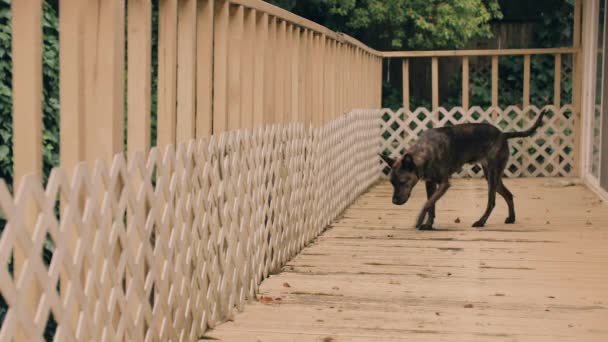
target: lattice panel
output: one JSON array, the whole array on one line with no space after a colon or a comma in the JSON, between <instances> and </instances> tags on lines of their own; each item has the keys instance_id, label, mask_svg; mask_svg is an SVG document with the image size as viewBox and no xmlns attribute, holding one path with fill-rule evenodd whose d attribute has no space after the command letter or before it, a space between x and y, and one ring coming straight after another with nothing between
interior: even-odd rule
<instances>
[{"instance_id":1,"label":"lattice panel","mask_svg":"<svg viewBox=\"0 0 608 342\"><path fill-rule=\"evenodd\" d=\"M251 130L236 131L162 150L153 149L147 157L138 153L127 161L119 154L110 166L98 161L90 171L85 164L78 165L70 180L61 168L53 170L46 189L33 177L25 178L14 198L0 180L0 210L8 219L0 240L0 291L9 308L0 328L0 341L9 341L19 336L32 341L41 341L51 314L57 325L55 341L106 340L166 341L196 340L210 327L229 318L248 301L254 299L260 282L294 256L382 174L377 152L380 147L380 111L354 111L318 129L308 129L300 124L275 125ZM42 252L44 242L53 241L54 249L49 267L43 263ZM14 276L7 269L12 252L17 257ZM59 202L62 206L58 214L54 210Z\"/></svg>"},{"instance_id":2,"label":"lattice panel","mask_svg":"<svg viewBox=\"0 0 608 342\"><path fill-rule=\"evenodd\" d=\"M383 122L382 131L382 151L396 157L404 154L411 145L427 128L448 126L462 123L483 122L494 125L504 131L520 131L526 129L532 124L539 113L541 109L532 106L523 110L515 106L511 106L504 109L491 107L485 110L479 107L473 107L466 111L459 107L455 107L450 110L441 107L434 111L423 108L405 112L402 108L397 113L385 108L382 113ZM505 171L506 177L567 177L573 175L575 138L574 133L574 118L571 105L567 105L557 109L553 106L546 107L551 110L544 120L544 124L532 138L510 140L511 152L511 159ZM455 177L483 177L483 172L479 166L475 165L471 166L467 165Z\"/></svg>"}]
</instances>

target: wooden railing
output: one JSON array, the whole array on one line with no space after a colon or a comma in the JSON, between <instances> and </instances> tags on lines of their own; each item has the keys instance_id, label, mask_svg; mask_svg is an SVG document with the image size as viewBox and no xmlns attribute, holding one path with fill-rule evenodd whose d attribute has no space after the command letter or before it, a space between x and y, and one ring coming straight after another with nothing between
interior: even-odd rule
<instances>
[{"instance_id":1,"label":"wooden railing","mask_svg":"<svg viewBox=\"0 0 608 342\"><path fill-rule=\"evenodd\" d=\"M332 31L260 0L161 0L159 9L158 66L158 146L166 146L231 130L275 123L300 122L318 127L335 117L356 108L380 108L382 54L349 37ZM82 0L62 0L60 21L61 105L61 164L69 170L79 161L100 158L110 161L115 154L123 151L124 102L126 93L128 124L127 131L127 151L147 151L150 147L151 125L151 1L139 0L129 1L125 10L124 1ZM41 172L41 141L42 123L40 106L42 94L41 74L42 0L13 1L14 100L15 136L14 147L16 184L24 174ZM125 64L125 42L128 47L128 60Z\"/></svg>"},{"instance_id":2,"label":"wooden railing","mask_svg":"<svg viewBox=\"0 0 608 342\"><path fill-rule=\"evenodd\" d=\"M328 223L380 176L378 160L382 54L347 36L332 31L259 0L163 0L159 1L157 94L152 94L152 2L148 0L60 0L60 167L52 171L45 189L42 185L42 0L12 0L14 163L14 196L0 179L0 293L0 341L37 341L49 334L59 341L92 340L197 340L208 327L231 317L246 301L255 299L257 286L271 272L278 269L326 227ZM151 147L152 95L157 95L157 147Z\"/></svg>"},{"instance_id":3,"label":"wooden railing","mask_svg":"<svg viewBox=\"0 0 608 342\"><path fill-rule=\"evenodd\" d=\"M385 58L402 58L403 86L403 112L394 113L386 111L384 130L386 148L392 153L403 152L417 135L427 128L466 122L488 122L497 125L506 130L520 130L532 123L532 117L526 114L530 111L538 113L536 106L547 106L551 111L542 133L537 136L537 140L531 139L520 141L514 147L516 152L512 158L507 175L516 177L557 176L572 176L579 175L580 157L580 106L581 100L580 47L567 48L486 50L422 51L390 52L382 53ZM514 103L500 103L499 73L500 59L505 56L518 56L523 59L523 75L521 94L521 100ZM546 99L541 103L531 103L531 61L533 57L542 55L554 55L553 88L553 100ZM444 108L440 106L440 77L453 77L449 74L439 74L439 58L461 58L461 106L453 108ZM412 108L410 92L410 60L416 58L431 59L431 108ZM487 107L482 108L477 102L471 106L470 97L471 68L470 59L479 57L491 59L490 75L480 75L488 81L492 99ZM572 99L562 99L563 76L569 77L572 85ZM479 169L468 169L461 173L462 176L483 176ZM568 56L571 63L564 68L564 56Z\"/></svg>"},{"instance_id":4,"label":"wooden railing","mask_svg":"<svg viewBox=\"0 0 608 342\"><path fill-rule=\"evenodd\" d=\"M531 62L532 56L541 55L554 55L555 62L554 77L554 95L552 104L561 108L562 76L562 55L575 55L581 51L577 48L550 48L548 49L514 49L492 50L455 50L433 51L386 52L382 55L386 58L402 58L404 108L410 109L410 83L409 60L413 58L431 58L432 75L431 79L432 85L431 89L432 109L437 109L439 105L439 58L456 57L461 57L462 69L462 106L465 110L469 108L470 86L470 65L469 61L471 57L491 57L491 106L499 108L499 65L501 56L521 56L523 60L523 84L521 104L525 107L530 106ZM517 105L513 103L508 105Z\"/></svg>"}]
</instances>

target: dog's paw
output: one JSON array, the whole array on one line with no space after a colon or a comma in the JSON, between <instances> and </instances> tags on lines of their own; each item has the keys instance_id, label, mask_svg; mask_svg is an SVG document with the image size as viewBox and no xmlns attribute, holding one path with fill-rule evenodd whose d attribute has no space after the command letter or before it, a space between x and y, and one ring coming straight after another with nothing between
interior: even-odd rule
<instances>
[{"instance_id":1,"label":"dog's paw","mask_svg":"<svg viewBox=\"0 0 608 342\"><path fill-rule=\"evenodd\" d=\"M418 226L417 225L416 229L422 231L424 231L433 230L433 229L432 225L427 224L423 224Z\"/></svg>"},{"instance_id":2,"label":"dog's paw","mask_svg":"<svg viewBox=\"0 0 608 342\"><path fill-rule=\"evenodd\" d=\"M475 222L472 226L474 228L481 228L485 226L485 222L479 221Z\"/></svg>"},{"instance_id":3,"label":"dog's paw","mask_svg":"<svg viewBox=\"0 0 608 342\"><path fill-rule=\"evenodd\" d=\"M509 217L505 220L505 224L514 224L515 222L515 218L513 217Z\"/></svg>"}]
</instances>

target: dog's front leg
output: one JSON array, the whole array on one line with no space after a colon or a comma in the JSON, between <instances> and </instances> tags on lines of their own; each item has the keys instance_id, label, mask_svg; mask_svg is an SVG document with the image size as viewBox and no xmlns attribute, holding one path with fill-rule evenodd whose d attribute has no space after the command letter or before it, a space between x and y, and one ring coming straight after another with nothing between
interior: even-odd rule
<instances>
[{"instance_id":1,"label":"dog's front leg","mask_svg":"<svg viewBox=\"0 0 608 342\"><path fill-rule=\"evenodd\" d=\"M432 230L432 219L434 222L434 208L437 201L446 193L450 186L449 181L445 181L440 183L438 189L430 196L419 215L416 226L417 229L422 230ZM429 221L431 221L431 224L423 224L426 214L429 214ZM433 210L433 214L431 219L431 210Z\"/></svg>"}]
</instances>

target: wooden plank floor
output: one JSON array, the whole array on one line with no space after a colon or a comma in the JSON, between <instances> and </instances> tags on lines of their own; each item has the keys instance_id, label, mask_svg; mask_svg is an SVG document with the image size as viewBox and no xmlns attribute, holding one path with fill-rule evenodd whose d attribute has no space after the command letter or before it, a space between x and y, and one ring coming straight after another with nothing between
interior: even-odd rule
<instances>
[{"instance_id":1,"label":"wooden plank floor","mask_svg":"<svg viewBox=\"0 0 608 342\"><path fill-rule=\"evenodd\" d=\"M209 332L206 338L227 341L544 341L608 341L608 207L583 186L564 186L556 180L538 179L515 179L504 181L514 194L518 220L515 225L503 225L507 210L503 198L497 197L497 207L486 228L479 230L469 227L481 214L486 202L486 184L478 180L455 180L451 189L438 204L437 231L415 231L412 227L418 210L423 203L424 185L418 185L412 198L403 208L392 205L390 184L382 183L360 198L334 226L287 265L280 274L270 277L261 286L262 301L250 304L231 321Z\"/></svg>"}]
</instances>

